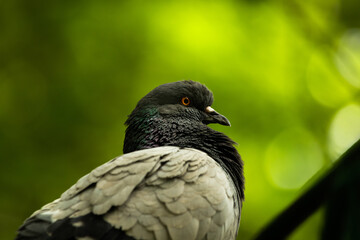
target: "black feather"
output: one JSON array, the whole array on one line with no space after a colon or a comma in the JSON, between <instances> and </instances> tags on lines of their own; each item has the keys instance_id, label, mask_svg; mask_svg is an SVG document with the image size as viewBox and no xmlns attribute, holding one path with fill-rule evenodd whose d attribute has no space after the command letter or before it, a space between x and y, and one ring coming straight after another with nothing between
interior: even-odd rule
<instances>
[{"instance_id":1,"label":"black feather","mask_svg":"<svg viewBox=\"0 0 360 240\"><path fill-rule=\"evenodd\" d=\"M20 229L19 234L15 240L74 240L83 237L89 237L98 240L134 240L134 238L126 235L124 231L115 228L105 221L103 220L102 216L92 214L88 214L77 218L67 218L59 220L53 223L34 217L28 219Z\"/></svg>"}]
</instances>

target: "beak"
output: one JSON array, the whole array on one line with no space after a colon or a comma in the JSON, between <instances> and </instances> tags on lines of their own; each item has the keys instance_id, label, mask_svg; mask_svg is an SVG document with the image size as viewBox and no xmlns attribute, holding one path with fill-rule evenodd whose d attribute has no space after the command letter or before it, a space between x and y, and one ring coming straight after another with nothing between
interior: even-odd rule
<instances>
[{"instance_id":1,"label":"beak","mask_svg":"<svg viewBox=\"0 0 360 240\"><path fill-rule=\"evenodd\" d=\"M212 123L216 123L227 126L231 126L231 125L228 119L224 116L215 111L214 109L209 106L205 108L206 117L205 118L203 121L203 123L208 124Z\"/></svg>"}]
</instances>

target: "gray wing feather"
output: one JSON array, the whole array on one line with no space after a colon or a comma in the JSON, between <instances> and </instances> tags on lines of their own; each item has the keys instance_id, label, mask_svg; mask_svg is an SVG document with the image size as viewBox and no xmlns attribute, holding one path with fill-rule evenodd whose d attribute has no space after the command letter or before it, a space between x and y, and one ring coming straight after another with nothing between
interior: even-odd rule
<instances>
[{"instance_id":1,"label":"gray wing feather","mask_svg":"<svg viewBox=\"0 0 360 240\"><path fill-rule=\"evenodd\" d=\"M236 237L240 213L240 204L234 194L234 185L230 178L216 162L203 152L192 149L181 149L177 147L161 147L133 152L114 159L102 165L83 177L59 198L32 215L50 216L53 221L67 217L78 217L91 212L98 215L103 215L103 219L115 227L123 230L130 236L141 239L232 239Z\"/></svg>"}]
</instances>

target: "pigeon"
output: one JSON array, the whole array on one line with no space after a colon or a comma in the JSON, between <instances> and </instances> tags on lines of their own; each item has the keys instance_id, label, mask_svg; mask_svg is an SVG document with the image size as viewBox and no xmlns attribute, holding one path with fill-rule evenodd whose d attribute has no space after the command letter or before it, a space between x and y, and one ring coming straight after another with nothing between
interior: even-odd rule
<instances>
[{"instance_id":1,"label":"pigeon","mask_svg":"<svg viewBox=\"0 0 360 240\"><path fill-rule=\"evenodd\" d=\"M127 126L122 156L117 157L96 168L80 179L57 199L32 214L18 230L15 240L90 240L169 239L179 240L212 239L233 239L237 237L244 194L243 162L235 146L235 142L223 133L213 130L207 124L216 123L230 127L230 121L212 108L213 94L205 85L194 81L186 80L160 85L151 91L139 101L125 123Z\"/></svg>"}]
</instances>

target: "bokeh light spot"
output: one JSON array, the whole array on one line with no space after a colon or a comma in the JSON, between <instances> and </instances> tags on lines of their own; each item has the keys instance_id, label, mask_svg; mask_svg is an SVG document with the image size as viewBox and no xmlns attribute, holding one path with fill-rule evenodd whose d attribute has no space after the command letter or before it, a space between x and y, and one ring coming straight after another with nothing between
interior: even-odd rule
<instances>
[{"instance_id":1,"label":"bokeh light spot","mask_svg":"<svg viewBox=\"0 0 360 240\"><path fill-rule=\"evenodd\" d=\"M309 63L306 76L307 84L309 90L315 100L321 104L328 107L339 107L351 98L350 90L345 81L341 81L341 76L332 68L328 66L331 66L325 57L320 54L313 54Z\"/></svg>"},{"instance_id":2,"label":"bokeh light spot","mask_svg":"<svg viewBox=\"0 0 360 240\"><path fill-rule=\"evenodd\" d=\"M278 135L270 144L267 149L265 156L265 167L267 176L272 184L277 187L287 189L295 189L300 187L323 166L323 154L319 145L315 139L307 130L300 128L295 128L286 130Z\"/></svg>"},{"instance_id":3,"label":"bokeh light spot","mask_svg":"<svg viewBox=\"0 0 360 240\"><path fill-rule=\"evenodd\" d=\"M355 87L360 88L360 29L351 29L346 32L341 39L339 49L335 56L335 61L340 72L343 76L349 83Z\"/></svg>"},{"instance_id":4,"label":"bokeh light spot","mask_svg":"<svg viewBox=\"0 0 360 240\"><path fill-rule=\"evenodd\" d=\"M360 138L360 105L353 103L344 107L337 112L334 117L331 123L329 131L329 144L328 142L329 153L332 159L335 160L353 144Z\"/></svg>"}]
</instances>

